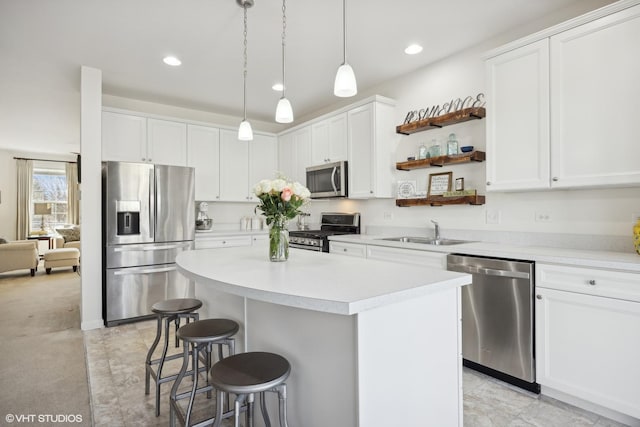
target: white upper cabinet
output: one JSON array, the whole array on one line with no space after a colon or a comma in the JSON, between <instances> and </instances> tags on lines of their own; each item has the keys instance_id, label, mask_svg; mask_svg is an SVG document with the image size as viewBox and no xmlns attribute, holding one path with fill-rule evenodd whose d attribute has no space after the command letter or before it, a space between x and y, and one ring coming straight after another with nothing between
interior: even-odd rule
<instances>
[{"instance_id":1,"label":"white upper cabinet","mask_svg":"<svg viewBox=\"0 0 640 427\"><path fill-rule=\"evenodd\" d=\"M188 125L187 130L187 166L195 167L195 200L208 201L220 200L220 132L218 128L209 127L194 125Z\"/></svg>"},{"instance_id":2,"label":"white upper cabinet","mask_svg":"<svg viewBox=\"0 0 640 427\"><path fill-rule=\"evenodd\" d=\"M311 126L307 126L297 130L283 134L278 137L278 170L291 180L299 182L306 186L306 167L312 165L311 154Z\"/></svg>"},{"instance_id":3,"label":"white upper cabinet","mask_svg":"<svg viewBox=\"0 0 640 427\"><path fill-rule=\"evenodd\" d=\"M147 161L151 163L169 165L182 166L186 166L187 162L187 125L184 123L173 121L153 119L149 118L147 121Z\"/></svg>"},{"instance_id":4,"label":"white upper cabinet","mask_svg":"<svg viewBox=\"0 0 640 427\"><path fill-rule=\"evenodd\" d=\"M316 165L340 161L347 160L347 113L341 113L313 124L311 128L312 139L312 165Z\"/></svg>"},{"instance_id":5,"label":"white upper cabinet","mask_svg":"<svg viewBox=\"0 0 640 427\"><path fill-rule=\"evenodd\" d=\"M349 198L363 199L370 198L389 198L393 197L395 159L394 154L396 133L393 118L393 105L376 101L348 110L348 175L349 181L348 190Z\"/></svg>"},{"instance_id":6,"label":"white upper cabinet","mask_svg":"<svg viewBox=\"0 0 640 427\"><path fill-rule=\"evenodd\" d=\"M102 160L107 161L115 161L146 162L147 129L147 120L145 117L102 111Z\"/></svg>"},{"instance_id":7,"label":"white upper cabinet","mask_svg":"<svg viewBox=\"0 0 640 427\"><path fill-rule=\"evenodd\" d=\"M490 59L486 63L488 109L486 150L487 154L487 191L497 191L527 189L543 189L549 187L549 173L550 169L549 152L549 46L548 38Z\"/></svg>"},{"instance_id":8,"label":"white upper cabinet","mask_svg":"<svg viewBox=\"0 0 640 427\"><path fill-rule=\"evenodd\" d=\"M102 115L102 160L152 163L182 166L186 166L187 151L186 146L186 124L172 121L152 119L140 116L104 111Z\"/></svg>"},{"instance_id":9,"label":"white upper cabinet","mask_svg":"<svg viewBox=\"0 0 640 427\"><path fill-rule=\"evenodd\" d=\"M249 178L247 191L249 200L257 202L258 200L253 191L254 186L262 179L274 179L278 170L278 149L276 137L256 134L254 134L254 139L249 144Z\"/></svg>"},{"instance_id":10,"label":"white upper cabinet","mask_svg":"<svg viewBox=\"0 0 640 427\"><path fill-rule=\"evenodd\" d=\"M220 201L226 201L257 202L257 198L253 192L254 185L262 179L274 179L277 168L278 155L277 150L277 141L275 137L255 134L253 141L241 141L237 139L237 132L223 129L220 133Z\"/></svg>"},{"instance_id":11,"label":"white upper cabinet","mask_svg":"<svg viewBox=\"0 0 640 427\"><path fill-rule=\"evenodd\" d=\"M632 41L640 41L640 4L551 37L551 96L552 178L554 187L565 187L640 184L640 145L638 141L640 126L637 113L640 109L640 55Z\"/></svg>"},{"instance_id":12,"label":"white upper cabinet","mask_svg":"<svg viewBox=\"0 0 640 427\"><path fill-rule=\"evenodd\" d=\"M530 190L549 188L569 188L640 185L640 145L636 143L640 130L640 122L634 117L640 106L640 55L635 54L629 40L640 40L640 5L625 8L624 2L617 2L609 6L584 17L581 21L562 24L547 31L548 37L508 51L501 50L486 62L487 86L487 191Z\"/></svg>"}]
</instances>

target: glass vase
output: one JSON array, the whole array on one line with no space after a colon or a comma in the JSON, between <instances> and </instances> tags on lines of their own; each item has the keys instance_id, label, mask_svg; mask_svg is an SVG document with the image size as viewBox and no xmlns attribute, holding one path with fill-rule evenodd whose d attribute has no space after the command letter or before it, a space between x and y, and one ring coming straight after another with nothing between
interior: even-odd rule
<instances>
[{"instance_id":1,"label":"glass vase","mask_svg":"<svg viewBox=\"0 0 640 427\"><path fill-rule=\"evenodd\" d=\"M272 224L269 234L269 257L271 262L283 262L287 260L289 255L289 233L287 227L287 222L285 218L277 218Z\"/></svg>"}]
</instances>

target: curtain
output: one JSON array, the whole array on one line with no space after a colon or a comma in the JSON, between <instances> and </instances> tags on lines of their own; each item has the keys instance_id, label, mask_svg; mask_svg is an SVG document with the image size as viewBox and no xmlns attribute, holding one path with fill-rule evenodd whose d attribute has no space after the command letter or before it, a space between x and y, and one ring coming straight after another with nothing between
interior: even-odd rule
<instances>
[{"instance_id":1,"label":"curtain","mask_svg":"<svg viewBox=\"0 0 640 427\"><path fill-rule=\"evenodd\" d=\"M77 164L73 163L65 163L65 169L67 184L67 222L73 224L79 224L79 209L78 186Z\"/></svg>"},{"instance_id":2,"label":"curtain","mask_svg":"<svg viewBox=\"0 0 640 427\"><path fill-rule=\"evenodd\" d=\"M30 220L32 216L32 205L31 200L32 196L33 164L32 160L17 159L17 222L16 239L21 240L26 239L31 230Z\"/></svg>"}]
</instances>

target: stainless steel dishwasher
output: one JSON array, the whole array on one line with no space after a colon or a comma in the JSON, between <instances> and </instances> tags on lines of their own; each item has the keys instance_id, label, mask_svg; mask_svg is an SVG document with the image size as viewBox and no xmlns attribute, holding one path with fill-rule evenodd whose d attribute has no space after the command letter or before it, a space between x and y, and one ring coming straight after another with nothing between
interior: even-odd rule
<instances>
[{"instance_id":1,"label":"stainless steel dishwasher","mask_svg":"<svg viewBox=\"0 0 640 427\"><path fill-rule=\"evenodd\" d=\"M462 288L462 352L464 365L536 393L540 393L540 386L536 383L535 368L534 318L534 262L491 258L454 254L447 256L447 270L472 274L472 284Z\"/></svg>"}]
</instances>

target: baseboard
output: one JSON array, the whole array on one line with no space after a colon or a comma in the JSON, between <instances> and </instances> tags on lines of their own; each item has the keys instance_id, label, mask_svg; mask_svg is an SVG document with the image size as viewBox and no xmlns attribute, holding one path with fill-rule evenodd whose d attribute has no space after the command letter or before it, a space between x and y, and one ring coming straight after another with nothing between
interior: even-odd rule
<instances>
[{"instance_id":1,"label":"baseboard","mask_svg":"<svg viewBox=\"0 0 640 427\"><path fill-rule=\"evenodd\" d=\"M541 388L541 395L552 398L589 411L632 427L640 427L640 419L633 417L588 401L578 398L557 390L543 386Z\"/></svg>"}]
</instances>

